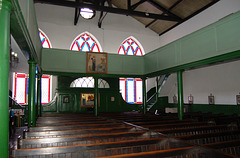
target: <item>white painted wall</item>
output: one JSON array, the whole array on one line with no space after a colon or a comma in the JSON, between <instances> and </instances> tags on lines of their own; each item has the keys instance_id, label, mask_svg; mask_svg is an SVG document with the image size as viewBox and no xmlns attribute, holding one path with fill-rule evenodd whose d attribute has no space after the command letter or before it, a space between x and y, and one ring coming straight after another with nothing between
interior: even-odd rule
<instances>
[{"instance_id":1,"label":"white painted wall","mask_svg":"<svg viewBox=\"0 0 240 158\"><path fill-rule=\"evenodd\" d=\"M178 39L196 31L213 23L227 16L240 10L240 0L220 0L219 2L205 10L204 11L185 22L176 27L170 31L161 36L159 44L159 47L163 46Z\"/></svg>"},{"instance_id":2,"label":"white painted wall","mask_svg":"<svg viewBox=\"0 0 240 158\"><path fill-rule=\"evenodd\" d=\"M239 73L240 61L236 61L234 62L226 63L219 65L212 66L186 71L183 74L183 83L184 99L184 103L188 103L187 97L191 94L194 96L194 103L201 104L208 104L208 96L212 93L215 97L215 104L236 104L236 96L240 91L240 86L239 79L240 75ZM171 42L195 31L217 21L227 16L240 10L240 0L221 0L213 6L202 12L191 19L163 35L160 39L160 46L163 46ZM169 96L169 102L173 104L173 96L176 95L177 97L177 77L176 72L169 77L167 82L161 92L161 96Z\"/></svg>"},{"instance_id":3,"label":"white painted wall","mask_svg":"<svg viewBox=\"0 0 240 158\"><path fill-rule=\"evenodd\" d=\"M231 62L202 68L185 71L183 73L183 85L184 99L184 103L188 103L187 97L191 94L194 98L194 103L199 104L208 104L208 97L211 93L215 98L215 104L223 104L236 105L236 95L239 95L240 91L240 84L239 80L240 76L239 70L240 66L240 60ZM161 93L161 96L169 96L169 102L173 104L173 96L176 95L177 97L177 77L176 72L169 77L167 82L164 88Z\"/></svg>"},{"instance_id":4,"label":"white painted wall","mask_svg":"<svg viewBox=\"0 0 240 158\"><path fill-rule=\"evenodd\" d=\"M35 4L36 10L37 19L39 28L48 36L52 44L52 48L69 49L72 42L81 32L87 31L94 35L100 43L102 47L104 52L113 53L117 53L121 43L127 38L131 36L135 37L142 45L146 53L151 51L159 47L158 42L160 37L155 33L149 29L145 27L136 20L128 16L113 14L107 14L102 24L102 28L98 28L99 11L93 20L86 20L80 17L78 23L75 27L73 23L75 9L71 8L64 7L51 5L41 4Z\"/></svg>"},{"instance_id":5,"label":"white painted wall","mask_svg":"<svg viewBox=\"0 0 240 158\"><path fill-rule=\"evenodd\" d=\"M99 40L104 52L113 53L117 53L119 47L123 40L130 36L134 36L142 45L146 53L165 45L213 23L229 15L230 14L240 10L240 0L221 0L213 6L161 36L160 37L155 33L147 28L147 29L140 23L131 17L113 14L108 14L103 21L102 28L98 28L97 24L99 16L99 12L93 20L85 20L80 17L77 26L73 26L74 13L74 9L63 7L50 5L38 4L35 5L37 18L39 27L47 34L52 44L53 48L69 49L74 38L84 31L88 31L94 35ZM235 96L239 93L240 89L238 68L240 67L240 61L229 63L183 72L184 88L184 102L187 103L187 98L191 93L194 97L194 103L201 103L203 104L208 103L207 96L211 93L215 96L216 104L235 104ZM169 78L161 94L163 96L169 96L169 102L172 102L172 96L177 93L177 82L176 74L172 74ZM155 84L155 79L149 79L147 85L147 90L151 89Z\"/></svg>"}]
</instances>

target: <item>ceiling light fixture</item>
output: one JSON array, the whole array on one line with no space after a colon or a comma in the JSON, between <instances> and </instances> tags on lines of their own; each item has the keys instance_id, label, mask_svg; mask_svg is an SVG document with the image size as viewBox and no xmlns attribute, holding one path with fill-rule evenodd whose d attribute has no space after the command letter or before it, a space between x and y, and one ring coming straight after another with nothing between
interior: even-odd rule
<instances>
[{"instance_id":1,"label":"ceiling light fixture","mask_svg":"<svg viewBox=\"0 0 240 158\"><path fill-rule=\"evenodd\" d=\"M91 19L95 16L96 12L97 11L87 8L81 8L80 11L80 15L85 19Z\"/></svg>"}]
</instances>

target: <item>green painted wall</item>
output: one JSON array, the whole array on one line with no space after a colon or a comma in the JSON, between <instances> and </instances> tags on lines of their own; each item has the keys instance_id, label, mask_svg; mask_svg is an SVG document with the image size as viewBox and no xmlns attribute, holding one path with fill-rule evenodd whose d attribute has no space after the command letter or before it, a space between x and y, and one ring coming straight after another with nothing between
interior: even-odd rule
<instances>
[{"instance_id":1,"label":"green painted wall","mask_svg":"<svg viewBox=\"0 0 240 158\"><path fill-rule=\"evenodd\" d=\"M69 88L72 81L73 81L79 77L59 76L58 79L58 88L56 91L56 97L54 102L50 102L49 104L43 105L43 112L57 112L61 113L76 112L89 113L93 113L93 109L89 108L81 107L81 93L94 93L94 88ZM101 78L108 82L110 86L110 88L99 89L99 109L98 107L99 112L120 112L136 110L136 111L140 110L140 108L141 104L129 104L125 102L122 98L121 94L119 92L119 79L117 78ZM68 95L70 99L69 103L63 103L63 97L64 97ZM114 101L111 100L111 97L114 97Z\"/></svg>"},{"instance_id":2,"label":"green painted wall","mask_svg":"<svg viewBox=\"0 0 240 158\"><path fill-rule=\"evenodd\" d=\"M238 114L240 117L240 106L238 105L222 105L218 104L218 105L200 104L196 104L188 105L190 104L185 104L185 106L189 107L189 111L192 112L199 112L208 113L210 112L214 114L222 114L220 113L227 115ZM165 107L174 108L178 106L175 104L170 103Z\"/></svg>"},{"instance_id":3,"label":"green painted wall","mask_svg":"<svg viewBox=\"0 0 240 158\"><path fill-rule=\"evenodd\" d=\"M238 114L240 117L240 106L238 105L214 105L198 104L194 104L190 106L191 113L192 112L196 112L200 111L204 113L206 113L211 112L215 114L219 114L222 113L227 115Z\"/></svg>"},{"instance_id":4,"label":"green painted wall","mask_svg":"<svg viewBox=\"0 0 240 158\"><path fill-rule=\"evenodd\" d=\"M33 0L27 0L29 1L23 0L10 0L13 5L13 10L11 16L11 33L21 49L28 60L29 58L37 62L40 69L41 48L42 49L41 43L40 41L38 27L36 17L34 4Z\"/></svg>"},{"instance_id":5,"label":"green painted wall","mask_svg":"<svg viewBox=\"0 0 240 158\"><path fill-rule=\"evenodd\" d=\"M213 63L232 59L240 57L240 26L240 12L238 12L221 20L202 29L175 41L165 46L148 53L144 56L127 56L115 54L108 54L108 74L125 75L139 75L154 76L167 73L174 72L181 70ZM42 49L42 67L45 72L53 72L76 73L86 73L86 54L83 52L74 52L69 50L51 49Z\"/></svg>"},{"instance_id":6,"label":"green painted wall","mask_svg":"<svg viewBox=\"0 0 240 158\"><path fill-rule=\"evenodd\" d=\"M44 72L55 72L76 73L86 73L86 53L84 52L73 51L69 50L57 49L48 49L44 48L46 49L42 49L42 68ZM144 58L141 56L130 56L114 54L108 54L108 74L127 75L142 75L144 71Z\"/></svg>"},{"instance_id":7,"label":"green painted wall","mask_svg":"<svg viewBox=\"0 0 240 158\"><path fill-rule=\"evenodd\" d=\"M239 35L240 29L240 12L238 12L225 18L202 29L175 41L165 46L155 50L145 55L144 60L145 58L145 74L152 75L157 72L160 73L164 73L177 71L183 69L190 68L216 62L227 60L238 57L240 57L240 33Z\"/></svg>"}]
</instances>

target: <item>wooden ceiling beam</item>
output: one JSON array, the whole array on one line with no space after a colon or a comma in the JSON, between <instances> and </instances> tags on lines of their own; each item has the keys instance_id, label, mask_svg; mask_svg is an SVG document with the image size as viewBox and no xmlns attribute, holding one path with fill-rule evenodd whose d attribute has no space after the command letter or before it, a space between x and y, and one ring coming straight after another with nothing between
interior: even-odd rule
<instances>
[{"instance_id":1,"label":"wooden ceiling beam","mask_svg":"<svg viewBox=\"0 0 240 158\"><path fill-rule=\"evenodd\" d=\"M169 16L175 17L181 19L180 17L172 13L157 3L155 1L151 0L147 0L148 2L149 3L153 5L155 7L163 12L163 13L168 15Z\"/></svg>"},{"instance_id":2,"label":"wooden ceiling beam","mask_svg":"<svg viewBox=\"0 0 240 158\"><path fill-rule=\"evenodd\" d=\"M140 0L140 1L131 6L131 10L133 10L137 8L138 6L147 1L148 0Z\"/></svg>"},{"instance_id":3,"label":"wooden ceiling beam","mask_svg":"<svg viewBox=\"0 0 240 158\"><path fill-rule=\"evenodd\" d=\"M75 8L75 12L74 21L74 25L77 25L80 13L80 9L79 8ZM76 0L76 2L79 2L79 0Z\"/></svg>"},{"instance_id":4,"label":"wooden ceiling beam","mask_svg":"<svg viewBox=\"0 0 240 158\"><path fill-rule=\"evenodd\" d=\"M184 0L179 0L173 4L168 10L169 11L176 7L179 3L183 1Z\"/></svg>"},{"instance_id":5,"label":"wooden ceiling beam","mask_svg":"<svg viewBox=\"0 0 240 158\"><path fill-rule=\"evenodd\" d=\"M180 18L169 16L162 15L145 12L135 11L126 9L116 8L111 7L101 6L98 4L91 4L82 2L78 2L63 0L35 0L35 3L42 3L55 5L68 7L77 8L89 8L98 11L103 11L111 13L119 14L124 15L136 16L146 18L157 19L169 21L178 21L176 22L182 21Z\"/></svg>"}]
</instances>

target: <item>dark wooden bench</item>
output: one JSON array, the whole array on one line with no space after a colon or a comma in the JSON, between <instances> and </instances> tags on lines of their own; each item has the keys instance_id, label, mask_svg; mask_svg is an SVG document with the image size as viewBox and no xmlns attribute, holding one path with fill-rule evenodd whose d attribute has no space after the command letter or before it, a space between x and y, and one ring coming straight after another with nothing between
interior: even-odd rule
<instances>
[{"instance_id":1,"label":"dark wooden bench","mask_svg":"<svg viewBox=\"0 0 240 158\"><path fill-rule=\"evenodd\" d=\"M30 127L29 130L30 132L43 131L60 130L69 130L73 129L90 128L104 128L115 127L126 126L125 124L121 123L104 123L102 124L88 124L78 125L80 124L74 125L58 126L44 126L34 127Z\"/></svg>"},{"instance_id":2,"label":"dark wooden bench","mask_svg":"<svg viewBox=\"0 0 240 158\"><path fill-rule=\"evenodd\" d=\"M101 143L93 144L73 145L69 146L53 147L40 148L26 149L22 149L14 150L12 155L16 158L22 158L20 157L29 158L34 156L37 157L45 157L49 156L56 157L83 157L83 158L88 157L106 156L124 154L143 152L149 151L166 150L166 149L181 148L191 146L191 145L182 142L178 140L166 138L150 138L152 139L135 140L125 141L113 142Z\"/></svg>"},{"instance_id":3,"label":"dark wooden bench","mask_svg":"<svg viewBox=\"0 0 240 158\"><path fill-rule=\"evenodd\" d=\"M196 127L210 125L208 126L212 125L207 122L188 122L186 123L170 123L158 125L145 125L141 127L152 129L151 130L167 129L185 128L192 127Z\"/></svg>"},{"instance_id":4,"label":"dark wooden bench","mask_svg":"<svg viewBox=\"0 0 240 158\"><path fill-rule=\"evenodd\" d=\"M168 120L160 120L162 121L158 120L150 121L151 120L147 121L144 121L140 122L142 121L137 122L133 121L129 123L135 124L140 126L149 125L155 125L168 124L179 123L194 122L194 120L190 119L179 120L175 119L170 119ZM127 120L126 122L128 122Z\"/></svg>"},{"instance_id":5,"label":"dark wooden bench","mask_svg":"<svg viewBox=\"0 0 240 158\"><path fill-rule=\"evenodd\" d=\"M136 131L135 132L131 132L111 133L107 133L101 134L103 133L98 134L70 136L50 138L27 139L22 139L20 142L20 148L36 148L45 147L64 146L71 145L90 144L108 142L114 142L118 141L144 139L148 139L152 137L157 137L157 135L152 135L152 133L144 131Z\"/></svg>"},{"instance_id":6,"label":"dark wooden bench","mask_svg":"<svg viewBox=\"0 0 240 158\"><path fill-rule=\"evenodd\" d=\"M225 158L233 158L235 157L227 154L221 153L214 151L199 147L190 146L190 147L177 148L164 150L152 151L135 153L119 155L110 156L98 157L96 158L156 158L154 157L159 158L166 157L171 158L169 157L176 158L195 158L193 157L200 158L214 158L218 157Z\"/></svg>"},{"instance_id":7,"label":"dark wooden bench","mask_svg":"<svg viewBox=\"0 0 240 158\"><path fill-rule=\"evenodd\" d=\"M42 123L37 123L38 128L40 126L60 126L71 125L75 125L80 124L78 125L82 124L80 125L91 124L110 124L115 122L113 121L107 120L103 120L87 121L81 121L76 120L72 121L58 122L50 122L52 123L48 122Z\"/></svg>"},{"instance_id":8,"label":"dark wooden bench","mask_svg":"<svg viewBox=\"0 0 240 158\"><path fill-rule=\"evenodd\" d=\"M155 130L153 131L159 132L163 134L165 134L169 136L175 136L192 135L197 134L210 133L215 132L226 131L231 129L233 128L227 125L206 125L208 126L193 127L185 128L169 129L165 129Z\"/></svg>"},{"instance_id":9,"label":"dark wooden bench","mask_svg":"<svg viewBox=\"0 0 240 158\"><path fill-rule=\"evenodd\" d=\"M212 143L231 140L238 139L240 139L240 130L227 130L229 131L216 132L210 133L196 134L192 135L178 136L174 137L182 140L186 140L192 143L199 145L207 144Z\"/></svg>"},{"instance_id":10,"label":"dark wooden bench","mask_svg":"<svg viewBox=\"0 0 240 158\"><path fill-rule=\"evenodd\" d=\"M130 127L130 126L128 127L116 127L102 128L98 128L94 129L90 128L76 129L69 130L51 131L32 132L26 132L24 136L24 138L36 138L53 137L67 136L76 135L84 135L98 133L109 133L124 132L137 131L138 129L134 127Z\"/></svg>"},{"instance_id":11,"label":"dark wooden bench","mask_svg":"<svg viewBox=\"0 0 240 158\"><path fill-rule=\"evenodd\" d=\"M235 139L237 140L226 141L214 143L204 145L204 146L215 149L221 150L221 151L232 155L239 156L240 156L240 139Z\"/></svg>"},{"instance_id":12,"label":"dark wooden bench","mask_svg":"<svg viewBox=\"0 0 240 158\"><path fill-rule=\"evenodd\" d=\"M76 120L81 121L81 120L86 121L93 121L97 120L95 121L102 120L102 121L106 120L106 118L94 117L96 118L92 117L94 118L82 117L39 117L37 121L37 123L39 123L49 121L54 121L56 122L61 121L59 122L66 121L72 121Z\"/></svg>"}]
</instances>

